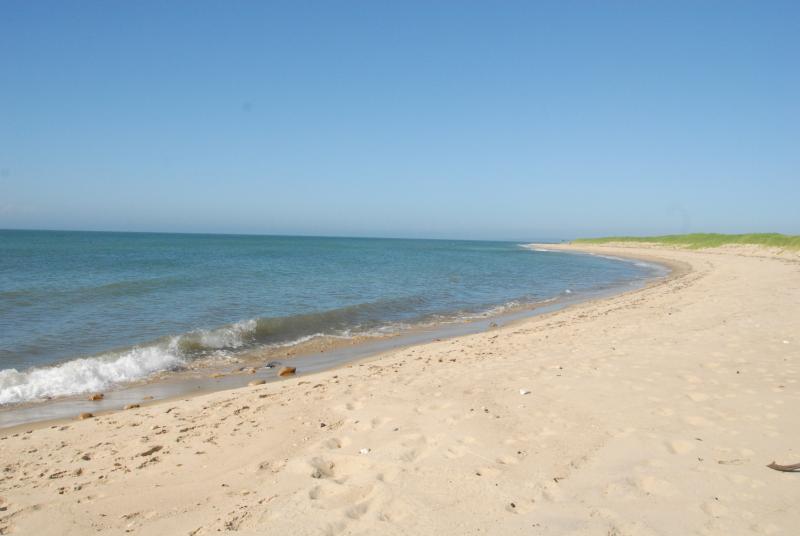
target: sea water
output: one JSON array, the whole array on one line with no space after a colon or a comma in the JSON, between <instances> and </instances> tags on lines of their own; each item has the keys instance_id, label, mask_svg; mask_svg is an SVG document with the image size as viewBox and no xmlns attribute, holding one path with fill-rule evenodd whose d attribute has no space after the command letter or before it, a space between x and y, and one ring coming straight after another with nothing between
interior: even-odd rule
<instances>
[{"instance_id":1,"label":"sea water","mask_svg":"<svg viewBox=\"0 0 800 536\"><path fill-rule=\"evenodd\" d=\"M596 256L533 250L514 242L224 235L32 231L0 231L0 406L101 390L161 372L186 368L199 359L224 361L242 352L264 347L289 346L318 337L344 338L398 333L418 326L461 321L591 291L627 285L654 276L655 266Z\"/></svg>"}]
</instances>

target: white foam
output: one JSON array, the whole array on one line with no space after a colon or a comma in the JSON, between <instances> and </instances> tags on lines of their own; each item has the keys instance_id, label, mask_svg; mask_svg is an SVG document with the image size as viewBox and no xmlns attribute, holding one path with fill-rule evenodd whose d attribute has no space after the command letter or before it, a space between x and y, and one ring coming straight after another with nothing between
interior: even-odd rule
<instances>
[{"instance_id":1,"label":"white foam","mask_svg":"<svg viewBox=\"0 0 800 536\"><path fill-rule=\"evenodd\" d=\"M321 332L316 333L299 337L290 341L271 344L267 346L277 348L289 347L311 341L318 338L327 337L336 337L333 335L328 335Z\"/></svg>"},{"instance_id":2,"label":"white foam","mask_svg":"<svg viewBox=\"0 0 800 536\"><path fill-rule=\"evenodd\" d=\"M0 404L6 404L23 402L50 397L74 395L94 391L101 391L117 383L133 381L146 377L155 372L172 369L182 365L184 361L177 353L174 340L167 346L151 346L132 349L121 354L107 354L102 356L72 360L56 366L35 368L20 372L15 369L7 369L0 371Z\"/></svg>"},{"instance_id":3,"label":"white foam","mask_svg":"<svg viewBox=\"0 0 800 536\"><path fill-rule=\"evenodd\" d=\"M541 248L537 247L532 244L518 244L518 246L526 249L538 252L555 252L555 251L551 249Z\"/></svg>"},{"instance_id":4,"label":"white foam","mask_svg":"<svg viewBox=\"0 0 800 536\"><path fill-rule=\"evenodd\" d=\"M200 330L189 333L189 337L196 336L204 347L209 349L238 348L244 345L247 337L255 332L257 326L257 322L254 318L248 320L242 321L214 330Z\"/></svg>"}]
</instances>

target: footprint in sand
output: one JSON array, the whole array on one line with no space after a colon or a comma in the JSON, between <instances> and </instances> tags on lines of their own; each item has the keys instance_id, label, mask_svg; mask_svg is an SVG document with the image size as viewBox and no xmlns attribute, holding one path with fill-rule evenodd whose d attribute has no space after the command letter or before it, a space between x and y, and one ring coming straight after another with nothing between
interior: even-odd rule
<instances>
[{"instance_id":1,"label":"footprint in sand","mask_svg":"<svg viewBox=\"0 0 800 536\"><path fill-rule=\"evenodd\" d=\"M314 506L320 508L334 510L344 509L345 516L351 519L357 519L365 513L369 504L369 498L373 495L375 488L374 484L368 482L357 484L340 484L334 481L328 481L312 488L308 493L309 499L313 501Z\"/></svg>"},{"instance_id":2,"label":"footprint in sand","mask_svg":"<svg viewBox=\"0 0 800 536\"><path fill-rule=\"evenodd\" d=\"M684 454L694 450L695 444L691 441L677 439L679 440L672 440L667 442L667 447L670 452L674 454Z\"/></svg>"},{"instance_id":3,"label":"footprint in sand","mask_svg":"<svg viewBox=\"0 0 800 536\"><path fill-rule=\"evenodd\" d=\"M405 450L399 455L399 459L403 462L410 463L415 461L426 455L430 452L431 448L428 444L429 443L427 437L421 434L411 434L409 435L405 435L401 440L400 444Z\"/></svg>"},{"instance_id":4,"label":"footprint in sand","mask_svg":"<svg viewBox=\"0 0 800 536\"><path fill-rule=\"evenodd\" d=\"M368 511L369 507L369 501L364 501L364 502L357 504L352 507L347 509L345 513L346 516L351 519L359 519Z\"/></svg>"},{"instance_id":5,"label":"footprint in sand","mask_svg":"<svg viewBox=\"0 0 800 536\"><path fill-rule=\"evenodd\" d=\"M646 475L638 478L633 483L635 488L649 495L653 495L663 497L669 497L674 496L677 492L674 486L670 483L664 480L659 479L653 476Z\"/></svg>"},{"instance_id":6,"label":"footprint in sand","mask_svg":"<svg viewBox=\"0 0 800 536\"><path fill-rule=\"evenodd\" d=\"M701 506L701 510L710 516L715 518L722 517L726 515L729 510L717 500L710 500L705 502Z\"/></svg>"},{"instance_id":7,"label":"footprint in sand","mask_svg":"<svg viewBox=\"0 0 800 536\"><path fill-rule=\"evenodd\" d=\"M347 527L347 523L343 521L332 523L328 524L323 532L325 536L334 536L344 531Z\"/></svg>"},{"instance_id":8,"label":"footprint in sand","mask_svg":"<svg viewBox=\"0 0 800 536\"><path fill-rule=\"evenodd\" d=\"M603 494L607 497L618 500L623 500L627 501L636 498L629 485L622 484L618 482L614 482L605 487Z\"/></svg>"},{"instance_id":9,"label":"footprint in sand","mask_svg":"<svg viewBox=\"0 0 800 536\"><path fill-rule=\"evenodd\" d=\"M273 473L277 473L281 471L285 466L286 462L282 460L276 461L266 461L262 462L257 466L256 471L270 471Z\"/></svg>"},{"instance_id":10,"label":"footprint in sand","mask_svg":"<svg viewBox=\"0 0 800 536\"><path fill-rule=\"evenodd\" d=\"M455 459L460 458L467 454L468 450L466 446L460 445L454 445L447 448L444 453L444 456L450 459Z\"/></svg>"},{"instance_id":11,"label":"footprint in sand","mask_svg":"<svg viewBox=\"0 0 800 536\"><path fill-rule=\"evenodd\" d=\"M310 476L315 479L332 478L334 477L334 471L335 463L326 459L317 457L309 461L308 464L311 468Z\"/></svg>"},{"instance_id":12,"label":"footprint in sand","mask_svg":"<svg viewBox=\"0 0 800 536\"><path fill-rule=\"evenodd\" d=\"M325 440L322 444L323 447L330 450L335 450L340 449L347 446L351 444L351 441L349 437L345 437L339 438L334 437Z\"/></svg>"},{"instance_id":13,"label":"footprint in sand","mask_svg":"<svg viewBox=\"0 0 800 536\"><path fill-rule=\"evenodd\" d=\"M711 425L712 423L708 420L703 417L699 416L688 416L683 419L689 425L697 427L706 427Z\"/></svg>"},{"instance_id":14,"label":"footprint in sand","mask_svg":"<svg viewBox=\"0 0 800 536\"><path fill-rule=\"evenodd\" d=\"M421 450L413 448L402 452L399 457L400 461L407 463L411 463L415 461L419 458L421 454Z\"/></svg>"},{"instance_id":15,"label":"footprint in sand","mask_svg":"<svg viewBox=\"0 0 800 536\"><path fill-rule=\"evenodd\" d=\"M321 500L335 495L336 489L332 486L323 486L319 485L312 488L309 492L309 498L312 500Z\"/></svg>"},{"instance_id":16,"label":"footprint in sand","mask_svg":"<svg viewBox=\"0 0 800 536\"><path fill-rule=\"evenodd\" d=\"M557 483L545 483L542 487L540 494L542 499L549 502L559 502L563 500L563 493Z\"/></svg>"},{"instance_id":17,"label":"footprint in sand","mask_svg":"<svg viewBox=\"0 0 800 536\"><path fill-rule=\"evenodd\" d=\"M401 438L401 442L400 444L404 447L420 447L425 445L429 442L426 436L422 434L406 434Z\"/></svg>"},{"instance_id":18,"label":"footprint in sand","mask_svg":"<svg viewBox=\"0 0 800 536\"><path fill-rule=\"evenodd\" d=\"M388 466L385 471L380 472L375 475L375 479L380 482L385 483L390 483L394 481L399 476L402 471L400 467L394 466Z\"/></svg>"},{"instance_id":19,"label":"footprint in sand","mask_svg":"<svg viewBox=\"0 0 800 536\"><path fill-rule=\"evenodd\" d=\"M352 402L348 402L342 406L338 406L336 409L351 411L362 409L364 406L362 402L358 401L350 401Z\"/></svg>"},{"instance_id":20,"label":"footprint in sand","mask_svg":"<svg viewBox=\"0 0 800 536\"><path fill-rule=\"evenodd\" d=\"M385 417L377 417L372 419L371 418L370 425L372 430L375 430L381 427L392 420L391 418Z\"/></svg>"}]
</instances>

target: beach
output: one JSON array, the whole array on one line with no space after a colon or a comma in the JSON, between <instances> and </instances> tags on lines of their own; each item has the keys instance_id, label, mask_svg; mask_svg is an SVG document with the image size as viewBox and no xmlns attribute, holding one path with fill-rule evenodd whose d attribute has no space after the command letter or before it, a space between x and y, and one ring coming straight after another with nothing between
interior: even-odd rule
<instances>
[{"instance_id":1,"label":"beach","mask_svg":"<svg viewBox=\"0 0 800 536\"><path fill-rule=\"evenodd\" d=\"M339 368L275 382L166 401L138 408L0 431L0 534L208 534L231 531L247 534L571 534L604 535L711 534L794 534L800 524L800 474L774 471L765 465L800 463L800 257L795 253L743 246L696 250L660 247L540 245L541 248L634 258L671 265L673 275L638 290L587 302L475 334L396 349Z\"/></svg>"},{"instance_id":2,"label":"beach","mask_svg":"<svg viewBox=\"0 0 800 536\"><path fill-rule=\"evenodd\" d=\"M148 233L0 231L0 428L39 419L34 415L10 415L7 408L45 409L49 418L85 411L119 409L144 396L129 389L160 378L171 384L177 375L201 377L243 368L260 367L274 360L313 358L300 366L307 372L329 362L379 353L363 344L501 315L584 298L619 288L633 288L660 274L657 267L594 256L535 251L515 242ZM108 395L96 408L59 408L58 404L78 402L98 390ZM222 380L199 386L204 391L233 387ZM157 399L165 398L164 392L150 392ZM198 385L185 385L193 395ZM182 390L175 385L170 397Z\"/></svg>"}]
</instances>

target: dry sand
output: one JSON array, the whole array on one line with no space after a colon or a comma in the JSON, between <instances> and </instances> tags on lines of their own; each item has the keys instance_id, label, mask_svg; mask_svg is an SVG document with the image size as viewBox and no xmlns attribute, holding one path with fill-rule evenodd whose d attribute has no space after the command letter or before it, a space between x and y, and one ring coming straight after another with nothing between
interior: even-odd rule
<instances>
[{"instance_id":1,"label":"dry sand","mask_svg":"<svg viewBox=\"0 0 800 536\"><path fill-rule=\"evenodd\" d=\"M643 290L580 305L479 334L398 350L337 370L54 425L1 434L0 534L209 534L227 530L248 534L580 534L613 535L664 534L800 534L800 473L781 473L764 467L768 462L800 463L800 257L757 249L686 250L592 247L602 253L654 257L691 267L677 276Z\"/></svg>"}]
</instances>

